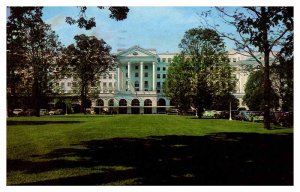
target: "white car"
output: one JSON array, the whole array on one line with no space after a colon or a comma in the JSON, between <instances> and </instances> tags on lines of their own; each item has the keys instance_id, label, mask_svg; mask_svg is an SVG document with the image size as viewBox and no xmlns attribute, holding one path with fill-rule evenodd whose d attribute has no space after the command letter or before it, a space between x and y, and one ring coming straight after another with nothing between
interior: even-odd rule
<instances>
[{"instance_id":1,"label":"white car","mask_svg":"<svg viewBox=\"0 0 300 192\"><path fill-rule=\"evenodd\" d=\"M40 115L43 116L41 115L45 115L49 114L47 109L40 109Z\"/></svg>"},{"instance_id":2,"label":"white car","mask_svg":"<svg viewBox=\"0 0 300 192\"><path fill-rule=\"evenodd\" d=\"M23 115L24 112L23 109L15 109L14 108L13 113L15 116L19 116Z\"/></svg>"}]
</instances>

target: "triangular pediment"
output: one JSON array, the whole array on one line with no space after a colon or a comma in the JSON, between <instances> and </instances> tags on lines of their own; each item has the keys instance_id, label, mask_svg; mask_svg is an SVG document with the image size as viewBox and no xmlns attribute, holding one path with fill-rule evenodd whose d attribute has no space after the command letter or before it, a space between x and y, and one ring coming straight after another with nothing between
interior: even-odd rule
<instances>
[{"instance_id":1,"label":"triangular pediment","mask_svg":"<svg viewBox=\"0 0 300 192\"><path fill-rule=\"evenodd\" d=\"M117 56L126 57L150 57L148 56L152 57L157 55L149 51L138 46L134 46L130 48L122 51L117 54Z\"/></svg>"}]
</instances>

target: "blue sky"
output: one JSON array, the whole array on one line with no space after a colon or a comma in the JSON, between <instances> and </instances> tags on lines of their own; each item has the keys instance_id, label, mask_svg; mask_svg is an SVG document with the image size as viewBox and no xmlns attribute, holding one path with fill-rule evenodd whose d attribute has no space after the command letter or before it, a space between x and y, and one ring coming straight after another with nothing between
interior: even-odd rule
<instances>
[{"instance_id":1,"label":"blue sky","mask_svg":"<svg viewBox=\"0 0 300 192\"><path fill-rule=\"evenodd\" d=\"M197 13L211 9L210 7L157 7L130 7L128 18L122 21L116 21L109 18L109 12L107 9L101 10L95 7L89 7L86 13L87 17L96 17L96 27L90 30L79 29L76 25L70 26L65 21L66 16L77 17L80 10L76 7L44 7L44 11L43 20L52 25L52 29L59 35L60 40L64 45L68 45L74 42L73 38L75 35L85 33L83 34L92 35L104 39L112 48L112 52L116 52L117 48L128 48L135 45L138 45L144 48L156 48L159 53L166 52L179 52L178 45L184 34L184 32L191 28L200 26L200 21ZM233 45L226 41L227 45L230 49Z\"/></svg>"}]
</instances>

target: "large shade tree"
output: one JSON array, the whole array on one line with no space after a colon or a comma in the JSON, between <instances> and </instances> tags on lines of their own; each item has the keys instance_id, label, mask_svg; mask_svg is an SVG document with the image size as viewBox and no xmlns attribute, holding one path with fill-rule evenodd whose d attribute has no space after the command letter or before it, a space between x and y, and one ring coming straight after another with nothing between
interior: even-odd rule
<instances>
[{"instance_id":1,"label":"large shade tree","mask_svg":"<svg viewBox=\"0 0 300 192\"><path fill-rule=\"evenodd\" d=\"M48 82L50 78L49 67L54 64L61 46L57 36L53 30L51 30L51 26L45 23L42 19L42 7L10 7L10 14L8 18L7 25L7 85L11 88L10 93L12 97L16 98L16 96L24 96L24 92L27 96L31 96L32 98L30 105L33 105L37 112L37 116L39 116L38 112L42 104L42 101L46 101L46 97L49 90ZM17 106L21 108L25 106Z\"/></svg>"},{"instance_id":2,"label":"large shade tree","mask_svg":"<svg viewBox=\"0 0 300 192\"><path fill-rule=\"evenodd\" d=\"M215 22L209 21L208 17L211 18L211 12L207 12L200 14L201 18L204 16L203 24L207 27L209 27L215 30L221 35L234 42L236 46L236 50L241 53L246 53L255 59L260 66L262 66L264 79L261 83L264 88L264 126L266 129L270 129L270 97L271 93L270 70L270 66L279 62L280 58L288 59L293 57L293 38L294 18L293 14L294 12L293 7L254 7L232 8L216 7L217 10L221 19L218 20L223 20L226 25L233 27L236 33L228 33L223 29L226 29ZM263 54L263 58L261 60L256 53L257 51Z\"/></svg>"},{"instance_id":3,"label":"large shade tree","mask_svg":"<svg viewBox=\"0 0 300 192\"><path fill-rule=\"evenodd\" d=\"M231 74L232 72L223 40L214 30L203 28L194 28L187 31L184 36L179 45L181 49L180 60L174 60L177 62L173 62L173 65L178 66L176 70L171 69L168 73L166 92L171 99L181 101L182 104L185 101L189 103L197 109L199 118L201 118L204 110L210 108L213 102L214 98L219 98L220 96L228 97L234 89L235 81ZM183 74L181 80L182 84L176 83L177 80L179 82L180 77L177 73ZM185 93L180 93L180 89L183 89L184 86ZM175 94L175 90L180 94ZM179 99L178 96L184 97ZM173 81L173 84L169 83Z\"/></svg>"},{"instance_id":4,"label":"large shade tree","mask_svg":"<svg viewBox=\"0 0 300 192\"><path fill-rule=\"evenodd\" d=\"M61 74L64 76L70 76L75 80L80 91L81 103L81 111L86 114L87 98L88 94L91 86L95 81L99 79L102 74L107 72L108 70L112 70L114 63L114 58L110 54L111 47L103 40L101 38L100 40L93 36L88 36L81 34L74 37L76 43L70 45L64 50L60 60Z\"/></svg>"}]
</instances>

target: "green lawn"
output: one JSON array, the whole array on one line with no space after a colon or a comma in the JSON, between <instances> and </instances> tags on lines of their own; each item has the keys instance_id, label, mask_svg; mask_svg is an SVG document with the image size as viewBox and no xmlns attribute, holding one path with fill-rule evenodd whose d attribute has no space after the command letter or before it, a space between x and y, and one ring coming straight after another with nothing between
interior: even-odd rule
<instances>
[{"instance_id":1,"label":"green lawn","mask_svg":"<svg viewBox=\"0 0 300 192\"><path fill-rule=\"evenodd\" d=\"M130 115L96 116L70 115L66 116L22 117L7 118L7 185L181 185L210 185L260 184L291 185L293 181L293 129L276 127L272 130L264 130L262 123L206 119L200 120L193 117L165 115ZM259 179L264 177L268 178L261 181Z\"/></svg>"}]
</instances>

